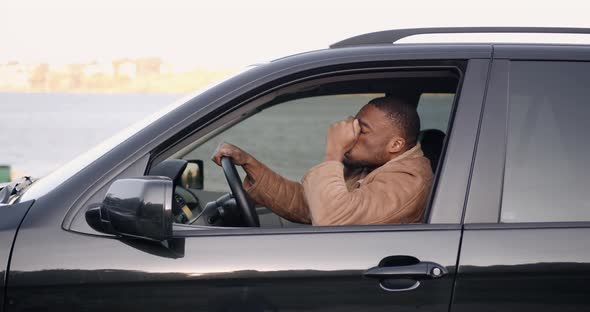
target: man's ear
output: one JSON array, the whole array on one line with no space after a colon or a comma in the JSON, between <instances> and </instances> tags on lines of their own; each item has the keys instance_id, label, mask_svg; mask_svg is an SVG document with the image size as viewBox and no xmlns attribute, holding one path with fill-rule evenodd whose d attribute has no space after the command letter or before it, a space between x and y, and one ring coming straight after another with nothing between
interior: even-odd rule
<instances>
[{"instance_id":1,"label":"man's ear","mask_svg":"<svg viewBox=\"0 0 590 312\"><path fill-rule=\"evenodd\" d=\"M391 153L398 153L402 151L405 147L406 143L405 139L404 139L400 137L395 137L391 139L388 146L388 152Z\"/></svg>"}]
</instances>

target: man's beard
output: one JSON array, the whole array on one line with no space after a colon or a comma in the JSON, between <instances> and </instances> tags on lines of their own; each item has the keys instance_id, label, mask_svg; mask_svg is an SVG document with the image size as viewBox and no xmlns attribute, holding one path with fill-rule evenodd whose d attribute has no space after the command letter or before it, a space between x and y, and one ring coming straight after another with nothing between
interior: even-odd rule
<instances>
[{"instance_id":1,"label":"man's beard","mask_svg":"<svg viewBox=\"0 0 590 312\"><path fill-rule=\"evenodd\" d=\"M364 169L366 168L371 170L376 168L380 166L380 165L374 163L369 161L363 160L355 160L350 158L350 154L346 152L343 159L343 163L344 167L348 170Z\"/></svg>"}]
</instances>

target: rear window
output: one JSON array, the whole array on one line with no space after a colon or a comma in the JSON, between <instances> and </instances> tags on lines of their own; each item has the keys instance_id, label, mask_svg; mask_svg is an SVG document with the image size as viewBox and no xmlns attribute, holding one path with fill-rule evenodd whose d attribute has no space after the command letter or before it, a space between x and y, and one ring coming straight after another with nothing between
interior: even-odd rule
<instances>
[{"instance_id":1,"label":"rear window","mask_svg":"<svg viewBox=\"0 0 590 312\"><path fill-rule=\"evenodd\" d=\"M590 221L590 168L588 161L590 150L588 135L590 131L590 102L588 94L590 83L590 63L576 62L539 62L524 61L511 63L509 89L508 130L504 184L501 215L501 222L547 222L570 221Z\"/></svg>"}]
</instances>

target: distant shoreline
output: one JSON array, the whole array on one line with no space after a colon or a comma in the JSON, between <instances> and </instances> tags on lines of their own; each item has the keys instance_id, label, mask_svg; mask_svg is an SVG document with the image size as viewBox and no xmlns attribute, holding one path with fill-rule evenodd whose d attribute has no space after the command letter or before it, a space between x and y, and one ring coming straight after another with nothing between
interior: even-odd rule
<instances>
[{"instance_id":1,"label":"distant shoreline","mask_svg":"<svg viewBox=\"0 0 590 312\"><path fill-rule=\"evenodd\" d=\"M98 90L100 89L92 90L48 90L26 89L4 88L0 87L0 93L9 94L55 94L88 95L123 95L127 94L150 95L179 95L181 96L188 93L194 92L199 90L199 88L194 89L186 92L172 91L141 91L119 90Z\"/></svg>"},{"instance_id":2,"label":"distant shoreline","mask_svg":"<svg viewBox=\"0 0 590 312\"><path fill-rule=\"evenodd\" d=\"M180 94L193 92L225 78L233 74L239 70L218 70L196 69L191 71L168 73L153 73L131 77L108 74L96 74L85 76L77 76L70 73L52 72L50 71L34 80L32 76L25 80L21 79L21 83L16 83L17 78L3 77L0 81L0 92L37 93L74 93L78 94L85 93L111 93L115 94L128 93L134 93L151 94L155 93L168 94Z\"/></svg>"}]
</instances>

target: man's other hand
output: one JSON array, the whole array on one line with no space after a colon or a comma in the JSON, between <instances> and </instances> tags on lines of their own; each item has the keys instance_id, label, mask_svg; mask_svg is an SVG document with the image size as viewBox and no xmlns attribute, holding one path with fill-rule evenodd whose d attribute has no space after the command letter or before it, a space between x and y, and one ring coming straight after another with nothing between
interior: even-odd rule
<instances>
[{"instance_id":1,"label":"man's other hand","mask_svg":"<svg viewBox=\"0 0 590 312\"><path fill-rule=\"evenodd\" d=\"M345 153L349 151L355 144L360 134L359 120L353 117L349 117L348 119L334 123L328 128L326 138L326 146L325 159L326 161L333 160L342 161Z\"/></svg>"},{"instance_id":2,"label":"man's other hand","mask_svg":"<svg viewBox=\"0 0 590 312\"><path fill-rule=\"evenodd\" d=\"M211 159L218 165L221 166L221 157L228 157L232 158L234 164L237 165L242 166L249 162L253 157L239 148L231 144L225 143L220 143L213 154Z\"/></svg>"}]
</instances>

